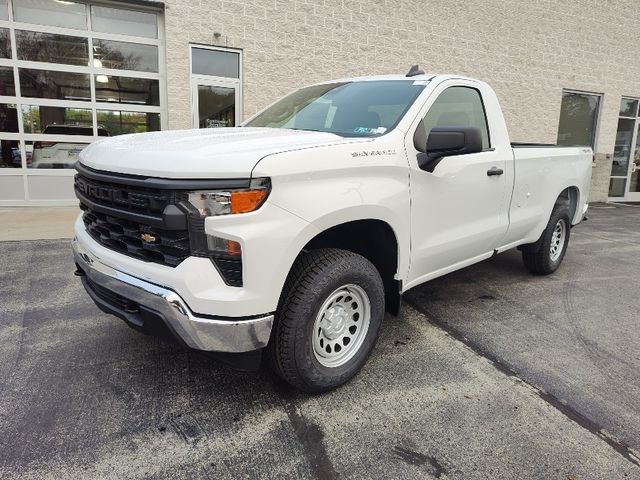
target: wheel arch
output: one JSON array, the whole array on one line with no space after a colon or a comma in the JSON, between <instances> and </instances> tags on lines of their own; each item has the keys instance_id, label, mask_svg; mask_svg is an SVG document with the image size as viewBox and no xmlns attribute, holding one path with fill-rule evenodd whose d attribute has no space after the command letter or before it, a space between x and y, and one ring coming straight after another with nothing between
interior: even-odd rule
<instances>
[{"instance_id":1,"label":"wheel arch","mask_svg":"<svg viewBox=\"0 0 640 480\"><path fill-rule=\"evenodd\" d=\"M518 248L524 245L532 244L539 240L543 233L556 206L560 204L566 204L570 211L571 225L574 225L580 221L579 214L580 216L581 192L578 186L573 182L567 182L560 188L556 192L554 196L550 195L545 198L544 202L539 211L539 217L537 222L534 227L529 230Z\"/></svg>"},{"instance_id":2,"label":"wheel arch","mask_svg":"<svg viewBox=\"0 0 640 480\"><path fill-rule=\"evenodd\" d=\"M385 292L385 300L386 310L397 315L400 310L402 282L396 278L401 264L399 239L397 233L387 221L376 218L358 218L332 224L325 224L323 229L310 239L306 243L298 255L310 250L321 248L338 248L356 253L368 259L376 267L383 281ZM292 263L290 270L294 267Z\"/></svg>"},{"instance_id":3,"label":"wheel arch","mask_svg":"<svg viewBox=\"0 0 640 480\"><path fill-rule=\"evenodd\" d=\"M570 215L572 226L580 221L577 217L578 211L578 206L581 202L581 193L579 187L575 185L571 185L564 188L557 196L554 204L552 210L556 205L560 204L564 204L570 209Z\"/></svg>"}]
</instances>

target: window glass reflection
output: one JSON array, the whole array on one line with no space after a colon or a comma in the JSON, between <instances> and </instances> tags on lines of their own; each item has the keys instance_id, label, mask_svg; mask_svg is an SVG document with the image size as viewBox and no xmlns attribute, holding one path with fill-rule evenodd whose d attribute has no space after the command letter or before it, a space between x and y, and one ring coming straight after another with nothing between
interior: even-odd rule
<instances>
[{"instance_id":1,"label":"window glass reflection","mask_svg":"<svg viewBox=\"0 0 640 480\"><path fill-rule=\"evenodd\" d=\"M28 31L16 30L17 57L21 60L35 61L86 66L89 64L88 46L88 39L79 37Z\"/></svg>"},{"instance_id":2,"label":"window glass reflection","mask_svg":"<svg viewBox=\"0 0 640 480\"><path fill-rule=\"evenodd\" d=\"M19 140L10 140L0 139L0 168L21 168L22 165Z\"/></svg>"},{"instance_id":3,"label":"window glass reflection","mask_svg":"<svg viewBox=\"0 0 640 480\"><path fill-rule=\"evenodd\" d=\"M638 124L637 129L636 139L636 143L632 159L630 160L636 165L632 166L632 171L630 179L629 191L635 193L640 191L640 135L640 124Z\"/></svg>"},{"instance_id":4,"label":"window glass reflection","mask_svg":"<svg viewBox=\"0 0 640 480\"><path fill-rule=\"evenodd\" d=\"M192 73L206 75L234 78L239 78L239 54L233 52L221 51L199 48L192 48Z\"/></svg>"},{"instance_id":5,"label":"window glass reflection","mask_svg":"<svg viewBox=\"0 0 640 480\"><path fill-rule=\"evenodd\" d=\"M26 105L22 105L23 128L25 133L75 134L86 135L93 136L92 121L92 113L90 109L81 109L70 107L61 107Z\"/></svg>"},{"instance_id":6,"label":"window glass reflection","mask_svg":"<svg viewBox=\"0 0 640 480\"><path fill-rule=\"evenodd\" d=\"M18 122L17 109L15 104L0 104L0 131L3 132L17 133L19 131L18 126Z\"/></svg>"},{"instance_id":7,"label":"window glass reflection","mask_svg":"<svg viewBox=\"0 0 640 480\"><path fill-rule=\"evenodd\" d=\"M0 66L0 95L11 96L15 95L15 87L13 67Z\"/></svg>"},{"instance_id":8,"label":"window glass reflection","mask_svg":"<svg viewBox=\"0 0 640 480\"><path fill-rule=\"evenodd\" d=\"M74 100L91 101L89 74L30 69L19 69L20 84L22 96L29 97Z\"/></svg>"},{"instance_id":9,"label":"window glass reflection","mask_svg":"<svg viewBox=\"0 0 640 480\"><path fill-rule=\"evenodd\" d=\"M11 58L12 56L10 38L10 33L8 28L0 28L0 58Z\"/></svg>"},{"instance_id":10,"label":"window glass reflection","mask_svg":"<svg viewBox=\"0 0 640 480\"><path fill-rule=\"evenodd\" d=\"M0 0L0 20L8 20L8 0Z\"/></svg>"},{"instance_id":11,"label":"window glass reflection","mask_svg":"<svg viewBox=\"0 0 640 480\"><path fill-rule=\"evenodd\" d=\"M638 110L638 100L622 98L621 102L620 111L620 116L627 117L636 117Z\"/></svg>"},{"instance_id":12,"label":"window glass reflection","mask_svg":"<svg viewBox=\"0 0 640 480\"><path fill-rule=\"evenodd\" d=\"M157 38L157 16L153 13L132 11L100 6L91 6L92 24L92 30L98 32L112 33L135 36L141 36L151 38Z\"/></svg>"},{"instance_id":13,"label":"window glass reflection","mask_svg":"<svg viewBox=\"0 0 640 480\"><path fill-rule=\"evenodd\" d=\"M596 95L570 92L563 92L557 141L558 145L579 146L589 146L593 148L595 140L595 134L600 98Z\"/></svg>"},{"instance_id":14,"label":"window glass reflection","mask_svg":"<svg viewBox=\"0 0 640 480\"><path fill-rule=\"evenodd\" d=\"M140 133L160 130L160 115L157 113L150 113L121 111L97 110L97 120L99 128L106 130L111 136L134 133Z\"/></svg>"},{"instance_id":15,"label":"window glass reflection","mask_svg":"<svg viewBox=\"0 0 640 480\"><path fill-rule=\"evenodd\" d=\"M610 178L609 195L611 197L623 197L625 194L626 184L627 178Z\"/></svg>"},{"instance_id":16,"label":"window glass reflection","mask_svg":"<svg viewBox=\"0 0 640 480\"><path fill-rule=\"evenodd\" d=\"M33 23L35 24L56 26L68 28L87 29L86 16L86 5L65 0L13 0L14 19L19 22Z\"/></svg>"},{"instance_id":17,"label":"window glass reflection","mask_svg":"<svg viewBox=\"0 0 640 480\"><path fill-rule=\"evenodd\" d=\"M69 169L74 167L79 158L80 152L89 144L86 142L61 142L50 140L52 141L44 141L26 142L27 149L32 148L32 154L31 160L28 164L28 168L47 169Z\"/></svg>"},{"instance_id":18,"label":"window glass reflection","mask_svg":"<svg viewBox=\"0 0 640 480\"><path fill-rule=\"evenodd\" d=\"M635 121L631 119L620 118L618 122L618 127L616 135L616 140L614 150L614 158L613 158L611 175L616 176L626 176L629 164L630 155L631 155L632 140L634 131Z\"/></svg>"},{"instance_id":19,"label":"window glass reflection","mask_svg":"<svg viewBox=\"0 0 640 480\"><path fill-rule=\"evenodd\" d=\"M150 45L143 45L134 43L94 39L93 43L94 55L94 66L99 68L102 67L111 69L134 70L150 72L158 72L158 47Z\"/></svg>"},{"instance_id":20,"label":"window glass reflection","mask_svg":"<svg viewBox=\"0 0 640 480\"><path fill-rule=\"evenodd\" d=\"M479 91L473 88L458 86L453 86L443 91L433 104L425 116L423 120L425 130L425 135L429 135L432 129L437 126L447 125L462 126L469 126L477 128L481 131L483 148L486 149L490 148L488 126L485 111ZM369 108L370 111L375 109Z\"/></svg>"},{"instance_id":21,"label":"window glass reflection","mask_svg":"<svg viewBox=\"0 0 640 480\"><path fill-rule=\"evenodd\" d=\"M229 88L216 86L198 85L198 112L199 116L198 123L199 128L231 127L235 125L235 88Z\"/></svg>"},{"instance_id":22,"label":"window glass reflection","mask_svg":"<svg viewBox=\"0 0 640 480\"><path fill-rule=\"evenodd\" d=\"M159 105L159 87L158 80L102 75L96 75L95 81L96 89L96 100L101 101L132 104Z\"/></svg>"}]
</instances>

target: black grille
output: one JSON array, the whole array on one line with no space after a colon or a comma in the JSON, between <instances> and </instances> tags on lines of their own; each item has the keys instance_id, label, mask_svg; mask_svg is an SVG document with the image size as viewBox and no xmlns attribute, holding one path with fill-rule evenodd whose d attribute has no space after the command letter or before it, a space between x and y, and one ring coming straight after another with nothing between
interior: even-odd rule
<instances>
[{"instance_id":1,"label":"black grille","mask_svg":"<svg viewBox=\"0 0 640 480\"><path fill-rule=\"evenodd\" d=\"M176 266L190 255L189 235L187 230L165 230L157 228L98 212L87 207L82 218L89 234L97 241L107 247L122 253L146 260L172 266Z\"/></svg>"},{"instance_id":2,"label":"black grille","mask_svg":"<svg viewBox=\"0 0 640 480\"><path fill-rule=\"evenodd\" d=\"M186 224L186 214L176 207L180 192L118 183L119 176L113 175L113 181L93 178L78 173L75 178L75 191L80 201L80 206L84 211L83 220L88 232L96 241L109 248L134 257L174 267L190 255L189 233Z\"/></svg>"},{"instance_id":3,"label":"black grille","mask_svg":"<svg viewBox=\"0 0 640 480\"><path fill-rule=\"evenodd\" d=\"M211 180L177 180L124 175L94 170L78 163L74 186L76 195L79 199L87 232L98 242L108 248L133 257L174 267L191 255L210 258L228 285L239 286L243 285L241 256L214 255L208 251L203 218L187 215L188 207L183 202L186 198L186 192L193 190L248 188L249 179Z\"/></svg>"}]
</instances>

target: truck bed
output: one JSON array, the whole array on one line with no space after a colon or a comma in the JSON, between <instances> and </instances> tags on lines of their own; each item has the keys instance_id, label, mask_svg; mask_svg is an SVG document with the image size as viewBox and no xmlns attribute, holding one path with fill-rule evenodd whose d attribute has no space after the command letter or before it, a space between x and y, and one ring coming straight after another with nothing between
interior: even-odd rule
<instances>
[{"instance_id":1,"label":"truck bed","mask_svg":"<svg viewBox=\"0 0 640 480\"><path fill-rule=\"evenodd\" d=\"M573 147L549 145L536 145L530 144L522 148L517 142L513 148L514 162L514 184L510 215L510 234L517 238L525 238L534 242L546 224L549 214L558 195L567 187L574 186L579 190L580 196L572 224L578 223L582 217L581 207L586 203L589 193L593 153L589 147ZM531 226L535 221L539 222L532 229Z\"/></svg>"}]
</instances>

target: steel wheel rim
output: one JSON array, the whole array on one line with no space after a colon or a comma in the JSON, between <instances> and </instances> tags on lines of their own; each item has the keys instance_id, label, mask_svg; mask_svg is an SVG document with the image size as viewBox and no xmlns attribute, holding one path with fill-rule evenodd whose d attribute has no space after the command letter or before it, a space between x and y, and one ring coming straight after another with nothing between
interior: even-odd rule
<instances>
[{"instance_id":1,"label":"steel wheel rim","mask_svg":"<svg viewBox=\"0 0 640 480\"><path fill-rule=\"evenodd\" d=\"M323 366L333 368L339 367L347 363L358 352L366 337L370 323L371 313L370 300L364 289L357 285L349 284L338 288L328 296L320 308L313 325L313 352L316 359Z\"/></svg>"},{"instance_id":2,"label":"steel wheel rim","mask_svg":"<svg viewBox=\"0 0 640 480\"><path fill-rule=\"evenodd\" d=\"M559 258L563 250L564 244L566 240L566 223L564 219L560 219L557 223L552 234L550 249L550 258L552 262L556 262Z\"/></svg>"}]
</instances>

